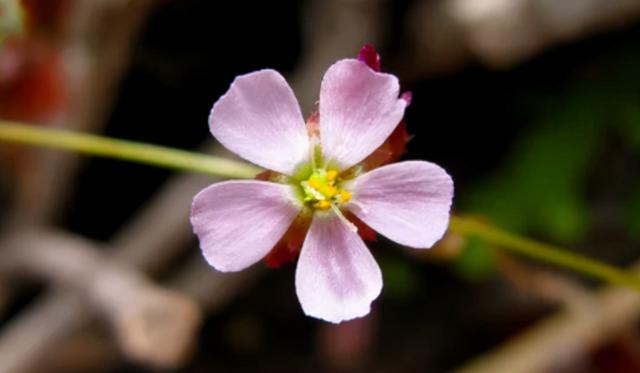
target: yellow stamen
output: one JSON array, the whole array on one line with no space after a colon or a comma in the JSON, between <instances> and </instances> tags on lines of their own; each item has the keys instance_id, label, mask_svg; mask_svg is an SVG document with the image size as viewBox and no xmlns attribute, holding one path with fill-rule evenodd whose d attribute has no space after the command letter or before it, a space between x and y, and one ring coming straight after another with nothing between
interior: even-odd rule
<instances>
[{"instance_id":1,"label":"yellow stamen","mask_svg":"<svg viewBox=\"0 0 640 373\"><path fill-rule=\"evenodd\" d=\"M321 187L321 185L320 181L314 178L310 178L308 181L308 185L313 188L317 190Z\"/></svg>"},{"instance_id":2,"label":"yellow stamen","mask_svg":"<svg viewBox=\"0 0 640 373\"><path fill-rule=\"evenodd\" d=\"M334 170L328 170L326 173L326 177L328 181L333 181L337 178L338 174L338 171Z\"/></svg>"},{"instance_id":3,"label":"yellow stamen","mask_svg":"<svg viewBox=\"0 0 640 373\"><path fill-rule=\"evenodd\" d=\"M323 185L319 190L324 196L328 198L332 198L338 193L338 189L334 186L328 185Z\"/></svg>"},{"instance_id":4,"label":"yellow stamen","mask_svg":"<svg viewBox=\"0 0 640 373\"><path fill-rule=\"evenodd\" d=\"M340 200L342 203L346 203L347 202L352 198L352 193L348 191L343 189L344 190L340 190Z\"/></svg>"},{"instance_id":5,"label":"yellow stamen","mask_svg":"<svg viewBox=\"0 0 640 373\"><path fill-rule=\"evenodd\" d=\"M332 203L326 200L321 200L319 201L313 205L316 208L325 210L330 208Z\"/></svg>"}]
</instances>

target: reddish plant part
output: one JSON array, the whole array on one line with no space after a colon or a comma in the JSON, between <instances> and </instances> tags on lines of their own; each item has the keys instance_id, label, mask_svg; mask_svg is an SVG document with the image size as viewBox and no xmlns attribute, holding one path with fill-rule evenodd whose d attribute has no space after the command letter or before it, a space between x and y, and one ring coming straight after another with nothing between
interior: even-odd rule
<instances>
[{"instance_id":1,"label":"reddish plant part","mask_svg":"<svg viewBox=\"0 0 640 373\"><path fill-rule=\"evenodd\" d=\"M363 62L372 69L377 72L381 72L381 58L373 46L369 44L365 44L361 49L358 54L357 59L362 62Z\"/></svg>"},{"instance_id":2,"label":"reddish plant part","mask_svg":"<svg viewBox=\"0 0 640 373\"><path fill-rule=\"evenodd\" d=\"M0 52L0 118L21 121L26 121L36 124L45 124L65 109L68 94L64 88L62 73L62 62L56 52L44 44L40 44L23 38L11 38L6 40ZM17 179L28 178L32 176L31 152L24 152L21 145L5 145L0 150L0 155L10 166Z\"/></svg>"},{"instance_id":3,"label":"reddish plant part","mask_svg":"<svg viewBox=\"0 0 640 373\"><path fill-rule=\"evenodd\" d=\"M264 259L266 264L270 268L278 268L287 263L295 260L298 256L311 222L311 217L300 214L293 222L282 238L268 254Z\"/></svg>"},{"instance_id":4,"label":"reddish plant part","mask_svg":"<svg viewBox=\"0 0 640 373\"><path fill-rule=\"evenodd\" d=\"M411 138L406 129L406 125L404 121L401 121L385 142L379 147L360 164L364 171L369 171L387 164L393 163L399 161L402 156L406 153L406 145Z\"/></svg>"},{"instance_id":5,"label":"reddish plant part","mask_svg":"<svg viewBox=\"0 0 640 373\"><path fill-rule=\"evenodd\" d=\"M11 32L2 43L0 49L0 118L30 122L36 124L47 124L67 109L68 95L65 82L62 57L56 44L70 0L16 0L23 18L22 32ZM20 146L4 146L0 152L0 157L7 158L17 178L21 179L30 177L31 163L30 152L24 152Z\"/></svg>"},{"instance_id":6,"label":"reddish plant part","mask_svg":"<svg viewBox=\"0 0 640 373\"><path fill-rule=\"evenodd\" d=\"M411 91L406 91L401 94L401 99L405 100L408 106L410 105L412 101L413 95Z\"/></svg>"},{"instance_id":7,"label":"reddish plant part","mask_svg":"<svg viewBox=\"0 0 640 373\"><path fill-rule=\"evenodd\" d=\"M9 34L0 49L0 116L11 119L34 122L47 122L65 109L68 97L64 80L62 59L57 44L57 38L60 34L72 0L17 0L23 15L24 32L20 34L15 33Z\"/></svg>"},{"instance_id":8,"label":"reddish plant part","mask_svg":"<svg viewBox=\"0 0 640 373\"><path fill-rule=\"evenodd\" d=\"M375 230L374 230L365 223L355 215L349 211L345 211L344 214L347 219L354 224L357 229L357 233L362 239L366 241L373 242L377 241L377 235Z\"/></svg>"},{"instance_id":9,"label":"reddish plant part","mask_svg":"<svg viewBox=\"0 0 640 373\"><path fill-rule=\"evenodd\" d=\"M308 118L306 122L307 131L310 138L319 138L320 136L319 119L319 112L316 108Z\"/></svg>"},{"instance_id":10,"label":"reddish plant part","mask_svg":"<svg viewBox=\"0 0 640 373\"><path fill-rule=\"evenodd\" d=\"M279 268L283 265L295 261L298 257L311 222L312 215L304 214L300 214L294 221L281 239L268 254L264 258L267 267L272 268ZM365 241L374 242L377 240L376 232L354 215L348 211L344 213L345 217L356 226L358 235Z\"/></svg>"},{"instance_id":11,"label":"reddish plant part","mask_svg":"<svg viewBox=\"0 0 640 373\"><path fill-rule=\"evenodd\" d=\"M34 122L46 122L63 110L67 100L67 94L62 73L62 61L57 51L44 44L22 39L15 38L6 41L0 52L0 70L4 73L0 78L0 114L3 118Z\"/></svg>"}]
</instances>

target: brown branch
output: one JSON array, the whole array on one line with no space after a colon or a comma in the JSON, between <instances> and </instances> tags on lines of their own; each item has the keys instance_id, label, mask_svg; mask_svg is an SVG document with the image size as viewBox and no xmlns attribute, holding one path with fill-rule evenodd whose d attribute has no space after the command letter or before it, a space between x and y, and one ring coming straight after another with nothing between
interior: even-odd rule
<instances>
[{"instance_id":1,"label":"brown branch","mask_svg":"<svg viewBox=\"0 0 640 373\"><path fill-rule=\"evenodd\" d=\"M0 353L3 357L0 361L0 372L17 373L41 370L44 366L40 365L41 357L45 355L45 349L55 346L58 340L74 331L79 330L78 326L89 320L91 314L84 306L82 298L69 292L61 291L55 291L44 299L38 301L37 305L23 311L6 326L2 330L0 337Z\"/></svg>"},{"instance_id":2,"label":"brown branch","mask_svg":"<svg viewBox=\"0 0 640 373\"><path fill-rule=\"evenodd\" d=\"M115 237L114 244L122 245L117 250L115 258L144 271L156 272L171 261L193 238L188 222L190 203L194 191L205 186L214 180L206 180L200 175L180 175L171 180L159 193L157 197L130 222L127 230ZM0 356L11 356L13 359L0 359L0 372L20 372L36 370L43 358L64 338L90 324L93 319L90 311L83 303L81 298L69 292L57 291L46 296L16 318L7 329L0 332ZM183 203L174 205L177 196ZM184 198L190 202L184 204ZM160 212L160 206L165 206Z\"/></svg>"},{"instance_id":3,"label":"brown branch","mask_svg":"<svg viewBox=\"0 0 640 373\"><path fill-rule=\"evenodd\" d=\"M110 321L126 355L135 360L158 366L170 367L184 361L192 346L201 318L200 311L193 301L178 293L157 287L145 277L125 264L101 255L105 250L81 238L51 231L31 230L15 234L4 242L5 251L0 269L4 273L11 272L22 275L30 274L48 281L60 287L72 290L91 304Z\"/></svg>"},{"instance_id":4,"label":"brown branch","mask_svg":"<svg viewBox=\"0 0 640 373\"><path fill-rule=\"evenodd\" d=\"M196 301L205 312L213 312L222 307L235 297L242 296L243 292L250 288L263 274L264 270L259 265L238 273L222 273L212 270L202 259L200 253L195 253L186 263L177 270L175 275L168 280L166 286ZM82 332L76 332L68 336L63 340L54 343L55 338L48 343L49 349L46 355L39 355L42 362L40 366L55 367L62 371L67 371L74 368L78 371L89 371L99 367L109 367L118 363L120 359L113 353L116 349L115 344L98 328L84 328ZM91 359L85 358L79 360L79 354L91 354ZM83 346L83 351L78 351L79 346Z\"/></svg>"},{"instance_id":5,"label":"brown branch","mask_svg":"<svg viewBox=\"0 0 640 373\"><path fill-rule=\"evenodd\" d=\"M531 265L511 256L499 252L497 256L497 265L502 275L521 291L553 304L568 306L585 302L591 295L588 289L564 274Z\"/></svg>"},{"instance_id":6,"label":"brown branch","mask_svg":"<svg viewBox=\"0 0 640 373\"><path fill-rule=\"evenodd\" d=\"M582 297L580 302L574 303L535 325L495 350L485 354L457 371L461 373L483 373L508 371L526 373L553 371L564 366L568 361L596 348L635 324L640 317L640 295L635 291L614 287L608 287L590 297Z\"/></svg>"}]
</instances>

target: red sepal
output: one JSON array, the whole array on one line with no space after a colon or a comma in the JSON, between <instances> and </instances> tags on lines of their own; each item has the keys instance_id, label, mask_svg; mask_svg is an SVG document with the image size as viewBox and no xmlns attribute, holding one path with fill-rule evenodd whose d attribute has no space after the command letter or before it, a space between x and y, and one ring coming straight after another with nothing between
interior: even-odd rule
<instances>
[{"instance_id":1,"label":"red sepal","mask_svg":"<svg viewBox=\"0 0 640 373\"><path fill-rule=\"evenodd\" d=\"M358 54L357 59L365 63L372 69L378 73L381 69L381 60L380 56L376 51L374 47L370 44L365 44L361 49Z\"/></svg>"},{"instance_id":2,"label":"red sepal","mask_svg":"<svg viewBox=\"0 0 640 373\"><path fill-rule=\"evenodd\" d=\"M270 268L279 268L284 264L295 260L298 256L301 248L303 244L311 221L310 216L306 216L301 213L293 222L282 238L266 256L265 259L266 265Z\"/></svg>"},{"instance_id":3,"label":"red sepal","mask_svg":"<svg viewBox=\"0 0 640 373\"><path fill-rule=\"evenodd\" d=\"M359 236L365 241L374 242L377 240L377 233L352 213L348 211L343 211L343 213L347 219L353 223L357 227Z\"/></svg>"},{"instance_id":4,"label":"red sepal","mask_svg":"<svg viewBox=\"0 0 640 373\"><path fill-rule=\"evenodd\" d=\"M385 142L381 145L361 163L361 165L365 171L368 171L381 166L398 161L406 152L406 145L411 138L408 132L407 133L405 122L401 121Z\"/></svg>"}]
</instances>

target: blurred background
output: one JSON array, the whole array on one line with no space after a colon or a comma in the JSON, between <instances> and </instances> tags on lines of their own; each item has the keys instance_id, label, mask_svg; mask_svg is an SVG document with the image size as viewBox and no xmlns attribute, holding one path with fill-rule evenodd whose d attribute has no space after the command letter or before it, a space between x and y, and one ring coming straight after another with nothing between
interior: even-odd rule
<instances>
[{"instance_id":1,"label":"blurred background","mask_svg":"<svg viewBox=\"0 0 640 373\"><path fill-rule=\"evenodd\" d=\"M332 0L263 2L186 0L0 0L0 117L54 128L64 128L228 156L208 135L208 110L237 75L263 68L274 68L287 76L306 114L313 110L323 72L337 59L355 57L363 43L371 43L382 54L382 69L397 75L414 99L406 114L407 129L413 136L405 158L434 161L448 170L456 182L455 212L620 266L631 266L640 255L640 2L636 0ZM385 286L368 317L334 326L304 316L296 299L293 278L295 263L270 270L262 263L240 273L220 274L205 265L187 220L191 199L199 189L217 180L209 176L176 173L141 165L2 143L0 149L0 372L266 371L479 372L640 372L640 295L591 282L570 273L509 255L474 238L448 234L432 251L415 253L380 238L369 245L382 268Z\"/></svg>"}]
</instances>

